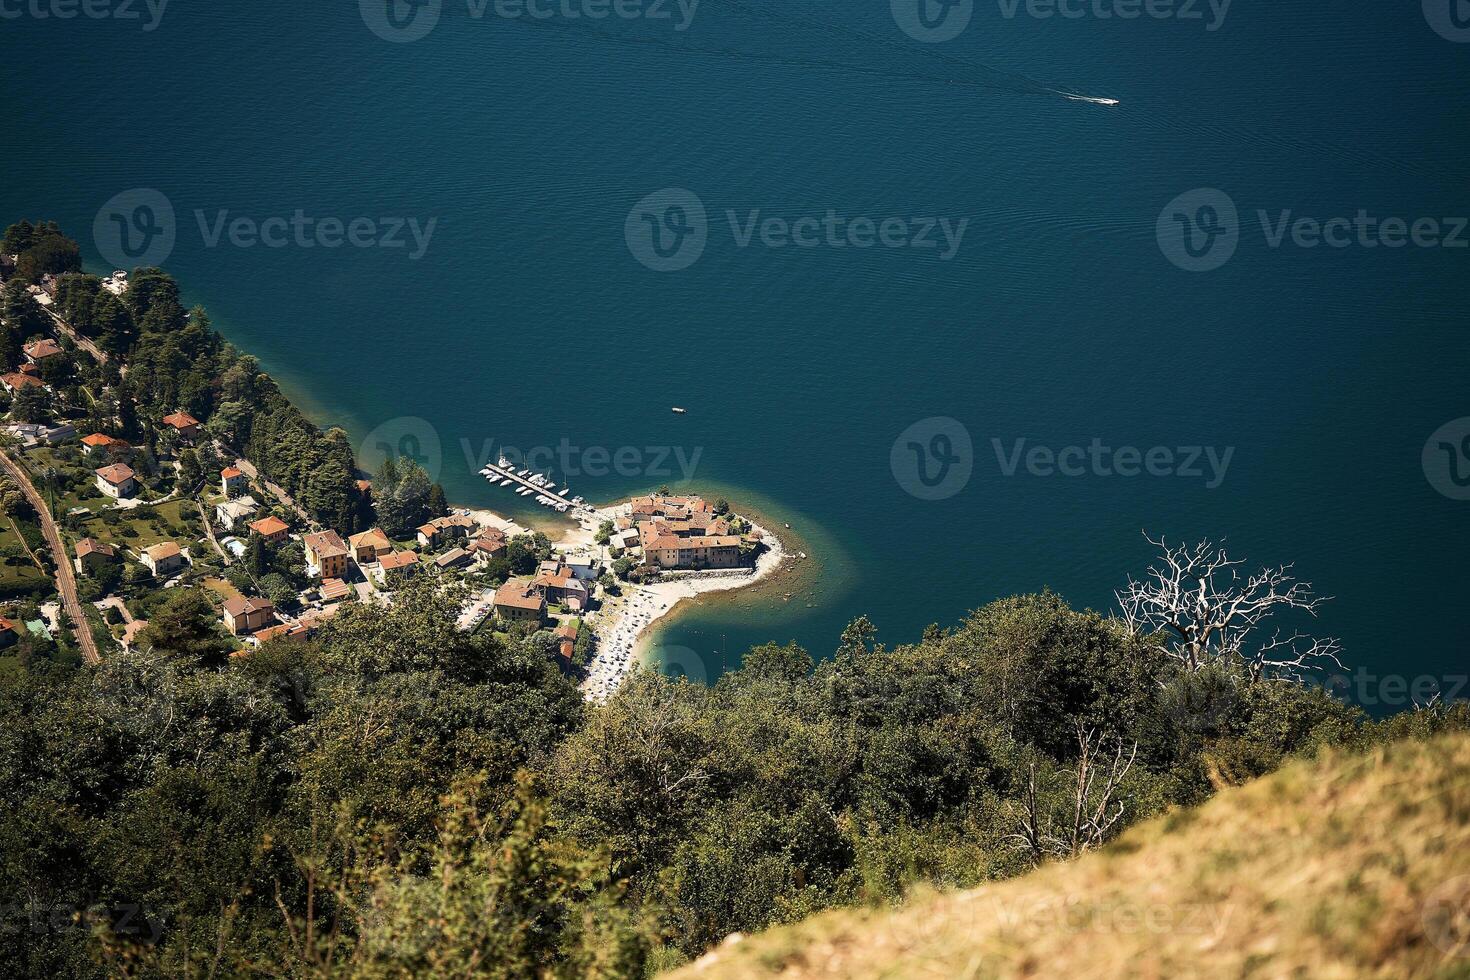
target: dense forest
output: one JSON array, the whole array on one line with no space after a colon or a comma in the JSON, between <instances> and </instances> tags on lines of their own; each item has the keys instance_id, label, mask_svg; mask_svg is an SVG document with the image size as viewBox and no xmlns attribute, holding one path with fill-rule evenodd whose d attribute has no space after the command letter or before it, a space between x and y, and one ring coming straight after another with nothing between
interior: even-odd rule
<instances>
[{"instance_id":1,"label":"dense forest","mask_svg":"<svg viewBox=\"0 0 1470 980\"><path fill-rule=\"evenodd\" d=\"M370 504L359 491L352 447L341 428L324 433L292 404L254 358L237 350L213 329L203 309L184 309L178 284L163 269L134 269L121 296L104 288L100 278L81 271L77 246L51 223L33 224L22 221L6 229L0 252L17 256L15 272L5 284L0 363L14 363L23 343L48 331L49 321L26 293L27 288L54 276L55 312L78 333L113 357L102 369L113 404L96 409L95 431L147 444L171 435L158 421L179 410L199 420L210 435L250 458L267 478L285 489L315 521L349 535L371 524ZM204 474L220 469L209 444L180 454L192 472Z\"/></svg>"},{"instance_id":2,"label":"dense forest","mask_svg":"<svg viewBox=\"0 0 1470 980\"><path fill-rule=\"evenodd\" d=\"M1074 830L1079 762L1110 773L1105 809L1120 816L1099 835L1273 770L1290 754L1466 726L1464 706L1434 707L1375 724L1319 688L1219 664L1193 670L1116 619L1073 610L1052 593L999 600L915 643L885 648L859 619L819 664L796 646L761 646L711 688L640 674L604 706L589 706L535 643L464 634L453 626L460 596L420 585L392 607L351 607L309 644L271 643L249 658L224 664L209 611L181 592L151 623L148 652L111 655L100 667L71 671L44 665L7 683L0 700L0 887L13 899L0 949L0 970L15 976L157 975L635 977L691 958L732 932L757 930L839 904L894 902L917 882L959 887L1019 873L1089 846Z\"/></svg>"},{"instance_id":3,"label":"dense forest","mask_svg":"<svg viewBox=\"0 0 1470 980\"><path fill-rule=\"evenodd\" d=\"M863 618L815 656L793 645L761 645L710 688L641 672L604 704L589 704L548 654L547 634L461 632L462 587L419 581L398 591L391 605L351 602L308 641L275 641L233 658L209 602L194 588L163 591L132 652L109 652L96 667L25 656L0 682L0 976L641 977L688 961L732 933L758 930L834 906L896 903L918 885L961 887L1013 876L1104 844L1128 825L1273 771L1291 756L1470 727L1466 706L1434 704L1376 723L1310 680L1339 653L1334 641L1252 642L1276 612L1316 612L1318 599L1281 569L1238 581L1222 551L1165 548L1163 564L1119 594L1122 617L1074 609L1054 593L1000 599L914 642L886 646ZM201 480L218 468L213 441L245 454L319 522L347 534L378 519L398 533L444 506L443 493L414 467L385 465L366 500L345 433L319 430L292 405L254 359L227 344L161 269L136 269L119 295L82 271L75 246L53 226L22 223L7 230L0 252L17 257L4 290L0 352L9 358L48 325L26 287L46 281L62 318L111 357L79 360L107 394L84 408L61 377L52 387L98 431L178 452L184 470ZM173 447L161 417L184 410L213 437L194 448ZM546 540L513 543L506 565L527 572L551 550ZM1192 589L1215 574L1252 592L1227 594Z\"/></svg>"}]
</instances>

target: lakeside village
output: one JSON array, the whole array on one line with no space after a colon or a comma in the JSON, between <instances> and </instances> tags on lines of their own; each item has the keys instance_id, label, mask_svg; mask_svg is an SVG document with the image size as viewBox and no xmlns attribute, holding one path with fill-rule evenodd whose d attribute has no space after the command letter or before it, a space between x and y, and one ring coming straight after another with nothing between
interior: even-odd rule
<instances>
[{"instance_id":1,"label":"lakeside village","mask_svg":"<svg viewBox=\"0 0 1470 980\"><path fill-rule=\"evenodd\" d=\"M351 471L346 503L334 508L310 475L285 471L278 459L251 459L251 445L232 438L236 421L223 400L207 423L176 402L150 407L129 381L146 368L121 354L130 341L73 321L79 279L93 280L89 308L111 317L113 308L140 310L140 288L158 289L153 269L99 279L76 272L24 275L24 252L0 252L0 283L5 301L0 332L0 405L5 417L0 452L0 658L60 654L94 661L113 648L147 647L150 619L176 590L190 590L208 601L219 632L242 658L265 643L304 640L351 603L392 602L394 591L416 577L464 585L470 598L459 615L461 629L546 635L545 649L597 699L609 695L636 664L635 645L642 632L683 597L746 584L781 561L780 542L718 502L662 491L599 510L538 474L514 470L506 459L482 472L491 484L538 497L577 523L557 542L489 512L448 508L440 491L412 461L389 461L377 475ZM138 353L150 338L146 323L132 351ZM317 438L329 444L346 438L334 430ZM409 495L419 502L417 516L405 511Z\"/></svg>"}]
</instances>

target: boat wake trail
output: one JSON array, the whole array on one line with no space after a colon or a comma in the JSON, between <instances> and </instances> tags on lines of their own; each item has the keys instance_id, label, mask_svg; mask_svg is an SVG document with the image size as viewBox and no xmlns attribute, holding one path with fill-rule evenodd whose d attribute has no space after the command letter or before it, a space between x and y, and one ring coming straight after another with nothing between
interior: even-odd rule
<instances>
[{"instance_id":1,"label":"boat wake trail","mask_svg":"<svg viewBox=\"0 0 1470 980\"><path fill-rule=\"evenodd\" d=\"M1057 91L1055 94L1059 95L1068 100L1076 101L1106 106L1115 106L1120 105L1120 101L1116 99L1097 97L1093 97Z\"/></svg>"},{"instance_id":2,"label":"boat wake trail","mask_svg":"<svg viewBox=\"0 0 1470 980\"><path fill-rule=\"evenodd\" d=\"M1054 87L1021 74L979 64L923 46L878 35L824 19L791 12L787 0L704 0L700 11L710 10L719 22L700 31L700 36L728 38L732 44L710 44L662 31L642 35L623 29L607 30L582 21L516 19L515 23L527 28L559 30L580 40L665 49L673 52L757 64L770 64L962 87L1015 95L1065 99L1107 106L1118 105L1117 100L1085 96ZM815 48L838 56L816 56L798 51L782 52L779 48L793 46Z\"/></svg>"}]
</instances>

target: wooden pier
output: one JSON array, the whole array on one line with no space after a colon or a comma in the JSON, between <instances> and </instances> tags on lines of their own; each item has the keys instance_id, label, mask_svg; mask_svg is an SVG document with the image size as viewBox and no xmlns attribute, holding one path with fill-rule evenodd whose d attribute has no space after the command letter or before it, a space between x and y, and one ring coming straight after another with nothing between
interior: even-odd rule
<instances>
[{"instance_id":1,"label":"wooden pier","mask_svg":"<svg viewBox=\"0 0 1470 980\"><path fill-rule=\"evenodd\" d=\"M492 484L498 486L510 479L511 485L505 489L517 491L521 489L530 490L532 494L521 494L528 499L543 498L551 501L550 507L554 510L558 509L557 505L564 505L566 509L563 513L589 512L594 509L579 498L566 496L555 488L554 483L542 484L533 483L530 477L542 475L530 472L524 477L520 476L513 467L503 466L497 463L488 465L479 472Z\"/></svg>"}]
</instances>

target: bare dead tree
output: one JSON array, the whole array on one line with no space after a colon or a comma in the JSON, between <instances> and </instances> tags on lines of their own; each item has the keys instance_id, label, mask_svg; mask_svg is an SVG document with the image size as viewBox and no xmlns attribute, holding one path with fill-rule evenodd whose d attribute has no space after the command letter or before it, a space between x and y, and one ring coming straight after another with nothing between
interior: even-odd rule
<instances>
[{"instance_id":1,"label":"bare dead tree","mask_svg":"<svg viewBox=\"0 0 1470 980\"><path fill-rule=\"evenodd\" d=\"M1028 780L1019 803L1018 831L1008 838L1030 852L1034 860L1039 862L1047 857L1070 858L1104 844L1125 815L1125 805L1117 797L1119 787L1135 762L1138 749L1137 741L1127 750L1119 737L1110 758L1104 747L1105 739L1100 733L1078 722L1076 730L1079 752L1078 765L1071 771L1070 813L1058 828L1058 821L1045 814L1039 798L1037 768L1034 762L1030 764Z\"/></svg>"},{"instance_id":2,"label":"bare dead tree","mask_svg":"<svg viewBox=\"0 0 1470 980\"><path fill-rule=\"evenodd\" d=\"M1076 728L1080 754L1075 776L1075 804L1069 844L1070 853L1074 855L1101 845L1121 819L1125 811L1124 803L1114 798L1120 785L1136 759L1138 745L1136 741L1124 760L1125 751L1121 738L1115 739L1116 747L1111 761L1107 761L1105 769L1100 768L1103 740L1100 734L1086 728L1079 722Z\"/></svg>"},{"instance_id":3,"label":"bare dead tree","mask_svg":"<svg viewBox=\"0 0 1470 980\"><path fill-rule=\"evenodd\" d=\"M1277 631L1264 639L1265 623L1279 613L1296 609L1315 617L1321 604L1330 598L1316 595L1311 584L1293 578L1289 564L1244 575L1243 561L1231 559L1225 550L1209 541L1175 547L1144 535L1162 554L1142 581L1131 578L1127 587L1116 593L1127 627L1136 634L1164 635L1166 652L1192 672L1219 663L1242 666L1254 680L1269 675L1299 678L1332 663L1342 670L1340 642L1334 638L1320 639L1298 632Z\"/></svg>"},{"instance_id":4,"label":"bare dead tree","mask_svg":"<svg viewBox=\"0 0 1470 980\"><path fill-rule=\"evenodd\" d=\"M1018 833L1007 838L1017 842L1030 852L1034 861L1041 862L1051 851L1056 839L1043 830L1037 791L1037 768L1034 761L1029 764L1029 777L1019 805L1020 813L1018 817Z\"/></svg>"},{"instance_id":5,"label":"bare dead tree","mask_svg":"<svg viewBox=\"0 0 1470 980\"><path fill-rule=\"evenodd\" d=\"M674 766L669 757L681 758L683 753L675 751L679 721L677 714L677 700L673 692L662 686L651 686L644 703L628 714L631 736L650 767L649 774L663 797L671 800L710 780L710 773L696 765Z\"/></svg>"}]
</instances>

